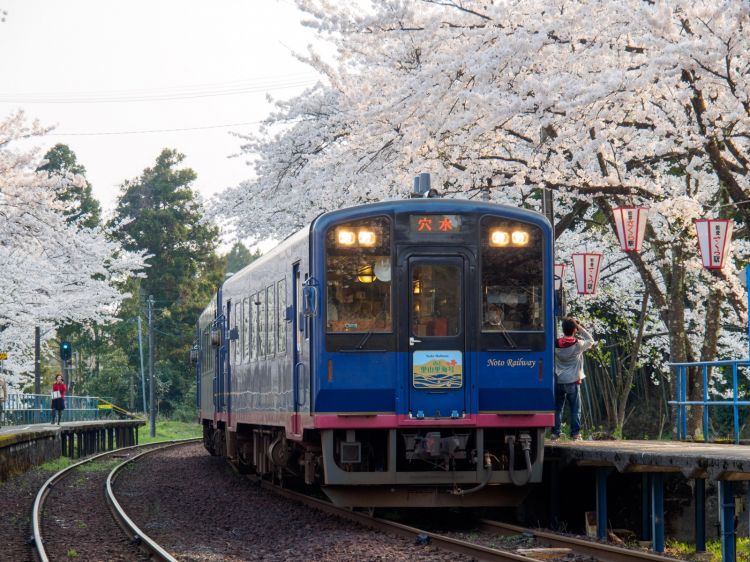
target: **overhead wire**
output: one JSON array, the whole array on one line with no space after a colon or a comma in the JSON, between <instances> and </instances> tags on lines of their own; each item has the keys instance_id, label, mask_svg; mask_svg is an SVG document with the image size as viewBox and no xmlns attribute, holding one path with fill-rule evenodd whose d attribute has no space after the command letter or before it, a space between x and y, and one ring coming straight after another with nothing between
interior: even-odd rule
<instances>
[{"instance_id":1,"label":"overhead wire","mask_svg":"<svg viewBox=\"0 0 750 562\"><path fill-rule=\"evenodd\" d=\"M239 95L313 85L317 81L308 75L298 75L281 80L268 80L238 81L226 83L161 87L152 89L117 90L102 92L78 92L56 93L22 92L0 92L0 103L45 104L102 103L124 103L178 100Z\"/></svg>"},{"instance_id":2,"label":"overhead wire","mask_svg":"<svg viewBox=\"0 0 750 562\"><path fill-rule=\"evenodd\" d=\"M232 127L258 125L263 121L254 121L252 122L242 122L226 124L176 128L137 130L115 131L87 132L61 132L47 133L47 136L96 136L119 135L147 134L154 133L177 132L197 131Z\"/></svg>"}]
</instances>

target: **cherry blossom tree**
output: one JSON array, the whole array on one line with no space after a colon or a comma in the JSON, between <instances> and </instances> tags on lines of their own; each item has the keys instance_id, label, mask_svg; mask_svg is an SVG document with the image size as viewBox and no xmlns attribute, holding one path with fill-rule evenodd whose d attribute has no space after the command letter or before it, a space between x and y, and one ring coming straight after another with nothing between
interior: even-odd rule
<instances>
[{"instance_id":1,"label":"cherry blossom tree","mask_svg":"<svg viewBox=\"0 0 750 562\"><path fill-rule=\"evenodd\" d=\"M750 5L743 1L677 0L662 3L642 0L511 0L504 2L457 0L383 0L365 7L317 0L299 0L298 4L312 16L308 24L336 46L336 62L329 63L312 51L303 58L321 73L321 83L294 99L280 102L259 136L247 138L243 149L254 162L256 177L225 193L216 203L241 235L280 236L302 226L320 212L351 204L406 196L413 175L429 170L447 197L477 197L539 209L545 191L554 197L558 260L583 247L605 250L609 297L630 305L626 312L636 319L657 321L670 361L710 360L722 352L743 356L747 341L722 327L747 322L746 295L738 280L738 268L748 260L747 229L750 210ZM733 257L723 271L708 272L700 265L693 220L704 217L734 218L737 225ZM614 231L612 208L626 204L650 207L648 238L642 253L620 253ZM625 384L617 398L616 424L623 424L628 388ZM693 372L689 390L693 398L700 396L700 382ZM632 354L633 365L648 355L646 347Z\"/></svg>"},{"instance_id":2,"label":"cherry blossom tree","mask_svg":"<svg viewBox=\"0 0 750 562\"><path fill-rule=\"evenodd\" d=\"M125 251L103 228L85 228L79 220L71 220L66 213L67 209L57 196L74 178L37 171L43 162L39 149L23 150L18 147L19 141L42 136L46 131L36 123L29 123L20 111L0 122L0 261L3 265L0 277L0 350L10 353L5 367L13 373L13 382L23 381L23 373L33 371L33 335L35 326L40 326L47 338L54 335L53 327L72 322L106 322L112 319L119 303L126 295L118 289L122 282L143 268L143 256L137 252Z\"/></svg>"}]
</instances>

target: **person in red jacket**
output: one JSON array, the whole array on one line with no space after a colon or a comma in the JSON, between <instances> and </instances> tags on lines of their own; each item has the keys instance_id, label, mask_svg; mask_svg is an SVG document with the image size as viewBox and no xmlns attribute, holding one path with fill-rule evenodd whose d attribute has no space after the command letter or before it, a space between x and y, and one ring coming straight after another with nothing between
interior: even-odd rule
<instances>
[{"instance_id":1,"label":"person in red jacket","mask_svg":"<svg viewBox=\"0 0 750 562\"><path fill-rule=\"evenodd\" d=\"M555 377L556 383L555 392L556 404L554 425L551 435L551 440L560 438L562 413L565 403L569 403L570 413L571 439L576 440L582 440L581 431L581 394L580 387L585 377L584 370L584 353L592 347L595 343L590 333L575 319L567 317L562 320L562 328L564 337L558 338L555 343ZM581 339L577 339L577 335L581 335Z\"/></svg>"},{"instance_id":2,"label":"person in red jacket","mask_svg":"<svg viewBox=\"0 0 750 562\"><path fill-rule=\"evenodd\" d=\"M58 374L56 377L52 387L52 423L55 424L55 413L57 413L57 424L60 425L62 414L65 408L65 395L67 388L64 382L62 374Z\"/></svg>"}]
</instances>

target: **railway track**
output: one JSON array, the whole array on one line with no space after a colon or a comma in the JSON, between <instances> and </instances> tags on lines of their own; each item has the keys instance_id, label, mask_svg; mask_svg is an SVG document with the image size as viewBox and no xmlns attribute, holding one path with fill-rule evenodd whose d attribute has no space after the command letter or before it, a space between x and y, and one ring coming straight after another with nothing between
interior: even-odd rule
<instances>
[{"instance_id":1,"label":"railway track","mask_svg":"<svg viewBox=\"0 0 750 562\"><path fill-rule=\"evenodd\" d=\"M127 448L100 454L70 466L49 478L36 496L32 517L33 535L38 560L68 559L73 555L81 559L124 560L177 560L174 556L161 547L141 530L125 513L112 491L113 483L122 469L146 455L161 451L167 447L196 441L180 441ZM429 543L431 547L478 560L529 562L550 561L552 549L560 550L559 558L574 556L573 560L592 559L604 562L674 562L674 559L647 552L627 549L546 532L527 529L494 521L480 520L480 536L472 536L469 541L462 537L449 536L343 508L339 508L328 502L288 489L275 486L266 481L259 481L264 489L309 507L383 533L385 537L398 536L419 544ZM66 544L61 548L60 539L48 555L50 548L44 539L42 531L59 528L55 512L59 492L80 489L81 467L106 460L113 465L99 469L102 474L87 484L96 489L100 512L87 511L86 520L91 527L84 530L102 543L100 554L65 552ZM510 550L489 546L498 535L515 535L534 539L536 546L543 547L538 555L533 554L534 549L524 554ZM61 535L69 542L76 530L68 526ZM54 543L54 532L47 539ZM132 507L134 498L127 492ZM45 506L45 499L51 494L50 501ZM103 522L105 528L93 528ZM77 479L75 483L64 482L73 478ZM128 456L123 462L119 462L122 456ZM125 533L117 528L118 523ZM198 536L191 534L199 542Z\"/></svg>"},{"instance_id":2,"label":"railway track","mask_svg":"<svg viewBox=\"0 0 750 562\"><path fill-rule=\"evenodd\" d=\"M319 510L385 533L398 536L415 541L427 541L436 548L468 556L477 560L496 561L539 562L552 558L547 554L537 559L532 556L482 545L477 543L432 532L385 519L378 518L366 513L352 511L289 489L281 488L266 481L261 481L262 486L278 494ZM548 532L532 530L491 520L481 520L481 530L495 536L522 535L534 539L539 546L556 548L560 550L558 557L562 558L569 554L579 557L590 557L602 562L676 562L676 559L652 553L569 537Z\"/></svg>"},{"instance_id":3,"label":"railway track","mask_svg":"<svg viewBox=\"0 0 750 562\"><path fill-rule=\"evenodd\" d=\"M279 487L263 480L261 486L275 493L319 510L379 531L388 534L396 535L411 540L429 541L431 545L443 550L465 555L478 560L509 562L537 562L532 558L505 551L484 546L434 533L385 519L378 518L368 514L354 511L336 506L328 502L291 490Z\"/></svg>"},{"instance_id":4,"label":"railway track","mask_svg":"<svg viewBox=\"0 0 750 562\"><path fill-rule=\"evenodd\" d=\"M77 534L96 538L102 550L97 559L118 560L152 560L175 561L173 557L139 529L123 510L113 493L112 484L118 472L124 467L146 455L171 447L197 441L197 438L133 446L100 453L69 466L51 476L38 491L32 510L32 536L36 559L45 562L51 559L49 545L53 544L56 554L51 558L66 559L79 556L86 558L85 553L77 551L78 544L72 537ZM42 530L56 527L65 529L66 543L60 544L56 533L51 533L45 538ZM82 497L93 492L93 498L75 500L77 490ZM77 481L63 489L62 485L78 474ZM50 495L55 495L55 502L62 505L45 503ZM83 514L86 520L78 519L73 525L71 518ZM107 470L112 463L117 464L111 470ZM117 463L123 456L125 461Z\"/></svg>"},{"instance_id":5,"label":"railway track","mask_svg":"<svg viewBox=\"0 0 750 562\"><path fill-rule=\"evenodd\" d=\"M603 562L632 562L637 561L660 562L675 562L676 559L653 553L611 545L545 531L529 529L496 521L484 519L480 521L482 530L498 535L507 536L522 535L534 538L538 545L556 548L569 549L571 553L583 556L589 556Z\"/></svg>"}]
</instances>

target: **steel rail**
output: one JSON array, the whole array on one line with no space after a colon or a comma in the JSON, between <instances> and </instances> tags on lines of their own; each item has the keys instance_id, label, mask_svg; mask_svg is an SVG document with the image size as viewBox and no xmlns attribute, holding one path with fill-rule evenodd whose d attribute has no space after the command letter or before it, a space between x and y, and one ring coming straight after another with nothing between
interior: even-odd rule
<instances>
[{"instance_id":1,"label":"steel rail","mask_svg":"<svg viewBox=\"0 0 750 562\"><path fill-rule=\"evenodd\" d=\"M119 448L103 452L70 465L50 476L41 487L36 495L32 509L32 535L35 557L42 562L49 562L49 558L44 547L44 542L41 530L41 518L42 508L49 493L55 484L67 476L75 469L82 465L92 462L107 455L111 455L138 448L151 447L155 447L145 452L152 452L166 447L157 447L167 442L169 446L199 440L197 439L190 439L188 440L160 442ZM125 464L130 461L125 461Z\"/></svg>"},{"instance_id":2,"label":"steel rail","mask_svg":"<svg viewBox=\"0 0 750 562\"><path fill-rule=\"evenodd\" d=\"M502 535L513 535L520 534L531 535L539 541L554 547L566 547L578 554L585 554L603 562L633 562L637 560L643 560L651 562L676 562L677 559L649 552L635 550L558 534L546 531L535 530L491 520L482 519L480 521L484 528Z\"/></svg>"},{"instance_id":3,"label":"steel rail","mask_svg":"<svg viewBox=\"0 0 750 562\"><path fill-rule=\"evenodd\" d=\"M120 526L133 540L137 541L139 546L148 551L152 559L167 562L178 562L175 558L144 532L128 516L115 497L112 486L115 477L122 468L149 454L179 445L200 441L200 437L194 439L176 440L168 442L162 446L144 451L114 467L107 477L105 489L105 497L115 519Z\"/></svg>"},{"instance_id":4,"label":"steel rail","mask_svg":"<svg viewBox=\"0 0 750 562\"><path fill-rule=\"evenodd\" d=\"M540 562L533 558L472 543L387 520L374 517L363 513L355 512L345 508L338 507L330 503L287 489L276 486L262 479L261 485L265 488L285 497L299 502L329 514L346 519L367 527L383 532L414 540L419 535L429 537L431 545L443 550L466 555L477 560L500 562Z\"/></svg>"}]
</instances>

